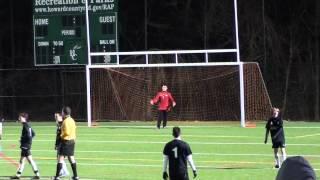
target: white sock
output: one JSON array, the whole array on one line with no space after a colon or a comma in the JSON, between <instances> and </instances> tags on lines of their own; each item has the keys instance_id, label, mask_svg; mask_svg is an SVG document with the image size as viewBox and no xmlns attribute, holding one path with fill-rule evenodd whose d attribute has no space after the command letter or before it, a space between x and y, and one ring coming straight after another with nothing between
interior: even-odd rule
<instances>
[{"instance_id":1,"label":"white sock","mask_svg":"<svg viewBox=\"0 0 320 180\"><path fill-rule=\"evenodd\" d=\"M62 163L62 168L60 172L60 175L69 175L69 170L68 172L67 166L64 160Z\"/></svg>"},{"instance_id":2,"label":"white sock","mask_svg":"<svg viewBox=\"0 0 320 180\"><path fill-rule=\"evenodd\" d=\"M34 160L31 160L30 163L34 172L37 176L40 176L36 163L35 164Z\"/></svg>"},{"instance_id":3,"label":"white sock","mask_svg":"<svg viewBox=\"0 0 320 180\"><path fill-rule=\"evenodd\" d=\"M279 166L280 168L280 160L278 154L275 154L275 164Z\"/></svg>"},{"instance_id":4,"label":"white sock","mask_svg":"<svg viewBox=\"0 0 320 180\"><path fill-rule=\"evenodd\" d=\"M282 154L281 164L285 161L287 156L285 151L283 151Z\"/></svg>"},{"instance_id":5,"label":"white sock","mask_svg":"<svg viewBox=\"0 0 320 180\"><path fill-rule=\"evenodd\" d=\"M23 171L24 171L25 164L26 163L22 162L19 164L19 166L16 176L20 177Z\"/></svg>"}]
</instances>

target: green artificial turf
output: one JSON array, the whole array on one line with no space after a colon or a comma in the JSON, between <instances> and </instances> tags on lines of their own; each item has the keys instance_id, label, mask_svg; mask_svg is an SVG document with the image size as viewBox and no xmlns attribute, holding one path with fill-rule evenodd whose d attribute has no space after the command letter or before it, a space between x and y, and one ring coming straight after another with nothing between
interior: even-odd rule
<instances>
[{"instance_id":1,"label":"green artificial turf","mask_svg":"<svg viewBox=\"0 0 320 180\"><path fill-rule=\"evenodd\" d=\"M154 122L100 122L96 127L88 128L85 123L77 123L76 158L78 165L78 173L81 179L137 180L160 180L162 176L162 151L165 143L172 139L171 132L172 126L180 126L182 130L182 138L189 143L193 152L193 157L198 170L198 180L274 180L278 170L273 168L274 164L273 153L270 142L270 136L268 144L263 144L265 132L264 122L257 123L257 128L241 128L238 122L169 122L169 128L157 130ZM304 155L315 169L318 176L320 167L320 146L319 142L320 130L320 123L294 122L285 122L285 129L288 156L299 155ZM36 133L32 147L32 153L41 173L42 179L48 179L55 174L56 162L56 153L54 147L56 127L54 122L39 123L34 121L31 125ZM0 177L15 175L20 153L19 140L21 129L20 123L4 123L4 134L0 144L1 148L0 167ZM31 166L27 164L23 176L33 176ZM190 177L193 172L189 171ZM72 168L68 165L70 172Z\"/></svg>"}]
</instances>

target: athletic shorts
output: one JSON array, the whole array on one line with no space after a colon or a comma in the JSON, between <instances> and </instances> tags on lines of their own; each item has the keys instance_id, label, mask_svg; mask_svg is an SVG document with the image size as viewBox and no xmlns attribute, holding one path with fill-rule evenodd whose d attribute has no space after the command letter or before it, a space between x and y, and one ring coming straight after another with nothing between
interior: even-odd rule
<instances>
[{"instance_id":1,"label":"athletic shorts","mask_svg":"<svg viewBox=\"0 0 320 180\"><path fill-rule=\"evenodd\" d=\"M74 156L75 141L73 140L62 140L59 148L59 155L66 156Z\"/></svg>"},{"instance_id":2,"label":"athletic shorts","mask_svg":"<svg viewBox=\"0 0 320 180\"><path fill-rule=\"evenodd\" d=\"M286 146L284 142L278 141L280 142L273 142L272 145L273 143L272 148L285 148L285 146Z\"/></svg>"},{"instance_id":3,"label":"athletic shorts","mask_svg":"<svg viewBox=\"0 0 320 180\"><path fill-rule=\"evenodd\" d=\"M189 179L187 172L186 174L174 174L170 175L170 180L189 180Z\"/></svg>"},{"instance_id":4,"label":"athletic shorts","mask_svg":"<svg viewBox=\"0 0 320 180\"><path fill-rule=\"evenodd\" d=\"M29 148L21 148L21 157L27 157L31 155L31 152Z\"/></svg>"}]
</instances>

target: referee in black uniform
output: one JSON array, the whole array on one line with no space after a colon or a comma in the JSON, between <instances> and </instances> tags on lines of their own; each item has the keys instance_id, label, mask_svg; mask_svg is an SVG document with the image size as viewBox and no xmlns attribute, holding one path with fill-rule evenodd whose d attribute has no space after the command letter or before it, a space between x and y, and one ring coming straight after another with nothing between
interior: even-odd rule
<instances>
[{"instance_id":1,"label":"referee in black uniform","mask_svg":"<svg viewBox=\"0 0 320 180\"><path fill-rule=\"evenodd\" d=\"M163 151L164 156L163 169L163 179L166 180L168 179L167 167L169 163L169 174L170 180L189 180L187 166L187 161L188 161L193 171L194 179L197 175L197 171L192 158L192 152L189 145L186 142L182 141L180 136L181 132L180 128L178 127L174 127L173 130L172 134L174 138L174 139L166 144Z\"/></svg>"}]
</instances>

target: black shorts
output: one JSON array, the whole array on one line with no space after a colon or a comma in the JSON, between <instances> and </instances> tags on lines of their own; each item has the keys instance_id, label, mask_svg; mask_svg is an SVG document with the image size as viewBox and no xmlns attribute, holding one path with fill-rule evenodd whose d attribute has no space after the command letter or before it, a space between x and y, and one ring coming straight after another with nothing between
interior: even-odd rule
<instances>
[{"instance_id":1,"label":"black shorts","mask_svg":"<svg viewBox=\"0 0 320 180\"><path fill-rule=\"evenodd\" d=\"M21 157L27 157L31 155L32 155L30 149L31 148L27 148L21 147Z\"/></svg>"},{"instance_id":2,"label":"black shorts","mask_svg":"<svg viewBox=\"0 0 320 180\"><path fill-rule=\"evenodd\" d=\"M65 141L61 141L61 144L60 145L58 154L64 156L74 156L75 142L74 140L67 140Z\"/></svg>"},{"instance_id":3,"label":"black shorts","mask_svg":"<svg viewBox=\"0 0 320 180\"><path fill-rule=\"evenodd\" d=\"M171 174L170 176L170 180L189 180L188 173L184 173L186 174Z\"/></svg>"},{"instance_id":4,"label":"black shorts","mask_svg":"<svg viewBox=\"0 0 320 180\"><path fill-rule=\"evenodd\" d=\"M272 148L285 148L286 144L285 146L285 142L281 141L277 142L273 142L272 145L273 143Z\"/></svg>"}]
</instances>

